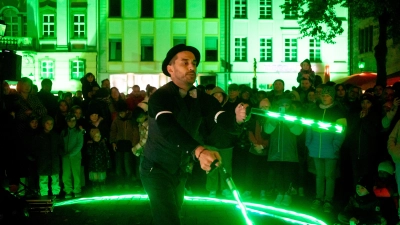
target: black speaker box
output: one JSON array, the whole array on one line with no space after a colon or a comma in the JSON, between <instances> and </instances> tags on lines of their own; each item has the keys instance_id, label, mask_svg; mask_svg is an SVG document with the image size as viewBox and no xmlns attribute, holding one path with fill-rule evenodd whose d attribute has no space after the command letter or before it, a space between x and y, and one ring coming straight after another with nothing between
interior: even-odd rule
<instances>
[{"instance_id":1,"label":"black speaker box","mask_svg":"<svg viewBox=\"0 0 400 225\"><path fill-rule=\"evenodd\" d=\"M0 78L3 80L11 80L16 81L20 79L21 77L21 72L22 56L18 55L11 51L5 50L3 50L0 54Z\"/></svg>"}]
</instances>

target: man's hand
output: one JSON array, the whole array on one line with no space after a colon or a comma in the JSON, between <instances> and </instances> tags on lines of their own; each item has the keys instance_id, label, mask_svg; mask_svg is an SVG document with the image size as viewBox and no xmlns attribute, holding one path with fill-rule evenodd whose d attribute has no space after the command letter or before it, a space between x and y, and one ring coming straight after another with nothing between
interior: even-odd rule
<instances>
[{"instance_id":1,"label":"man's hand","mask_svg":"<svg viewBox=\"0 0 400 225\"><path fill-rule=\"evenodd\" d=\"M243 123L244 121L245 123L246 117L246 109L249 105L247 104L241 103L236 107L235 111L236 117L236 122L239 124Z\"/></svg>"},{"instance_id":2,"label":"man's hand","mask_svg":"<svg viewBox=\"0 0 400 225\"><path fill-rule=\"evenodd\" d=\"M211 170L211 165L215 160L219 160L220 161L216 164L217 168L220 164L221 162L221 157L217 151L214 151L208 150L201 146L199 146L195 151L195 155L198 160L200 161L200 165L203 170L207 172L210 172Z\"/></svg>"},{"instance_id":3,"label":"man's hand","mask_svg":"<svg viewBox=\"0 0 400 225\"><path fill-rule=\"evenodd\" d=\"M263 152L264 147L261 145L257 144L253 146L255 147L254 148L258 154L264 153Z\"/></svg>"},{"instance_id":4,"label":"man's hand","mask_svg":"<svg viewBox=\"0 0 400 225\"><path fill-rule=\"evenodd\" d=\"M355 225L359 223L359 222L356 218L352 217L349 221L349 224L351 225Z\"/></svg>"}]
</instances>

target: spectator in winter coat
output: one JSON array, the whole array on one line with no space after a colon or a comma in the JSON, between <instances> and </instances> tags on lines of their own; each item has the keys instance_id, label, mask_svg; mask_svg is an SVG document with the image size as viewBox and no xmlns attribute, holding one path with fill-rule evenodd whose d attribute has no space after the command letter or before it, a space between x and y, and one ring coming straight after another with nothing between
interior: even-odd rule
<instances>
[{"instance_id":1,"label":"spectator in winter coat","mask_svg":"<svg viewBox=\"0 0 400 225\"><path fill-rule=\"evenodd\" d=\"M345 138L344 132L338 133L312 127L308 127L306 135L306 145L309 151L309 155L314 161L316 172L316 197L311 206L312 209L317 209L321 208L323 202L323 210L326 212L331 212L332 208L332 202L334 195L335 181L336 177L335 173L339 156L339 151ZM348 125L347 124L344 112L334 103L335 93L335 89L331 86L325 86L322 91L321 98L321 105L310 110L307 117L316 121L320 121L337 124L344 126Z\"/></svg>"},{"instance_id":2,"label":"spectator in winter coat","mask_svg":"<svg viewBox=\"0 0 400 225\"><path fill-rule=\"evenodd\" d=\"M274 203L276 205L290 206L292 200L290 195L292 185L297 177L296 173L299 166L297 146L297 136L303 132L303 128L301 125L286 121L277 119L269 119L264 128L265 133L270 134L270 145L268 153L268 162L273 174L280 176L274 179L278 193ZM282 98L277 102L276 106L278 106L280 113L292 115L294 112L291 108L291 100L288 98Z\"/></svg>"},{"instance_id":3,"label":"spectator in winter coat","mask_svg":"<svg viewBox=\"0 0 400 225\"><path fill-rule=\"evenodd\" d=\"M60 184L59 180L60 172L60 157L62 150L63 146L62 141L59 134L53 132L54 120L51 116L46 116L42 118L42 123L43 131L36 136L33 141L34 145L33 150L33 155L36 160L39 178L40 195L45 198L49 195L49 176L51 180L51 191L52 195L56 196L60 194Z\"/></svg>"},{"instance_id":4,"label":"spectator in winter coat","mask_svg":"<svg viewBox=\"0 0 400 225\"><path fill-rule=\"evenodd\" d=\"M374 194L373 189L373 179L367 176L360 178L357 183L356 188L356 193L350 199L347 205L343 211L339 213L338 218L341 223L354 225L359 224L377 224L386 225L386 220L382 217L378 200Z\"/></svg>"}]
</instances>

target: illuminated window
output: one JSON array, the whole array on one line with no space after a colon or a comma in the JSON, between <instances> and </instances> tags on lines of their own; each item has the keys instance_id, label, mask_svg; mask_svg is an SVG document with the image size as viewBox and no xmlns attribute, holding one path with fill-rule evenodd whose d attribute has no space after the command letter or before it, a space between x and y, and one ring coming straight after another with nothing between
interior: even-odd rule
<instances>
[{"instance_id":1,"label":"illuminated window","mask_svg":"<svg viewBox=\"0 0 400 225\"><path fill-rule=\"evenodd\" d=\"M205 18L218 18L218 0L206 0L205 5Z\"/></svg>"},{"instance_id":2,"label":"illuminated window","mask_svg":"<svg viewBox=\"0 0 400 225\"><path fill-rule=\"evenodd\" d=\"M110 39L109 42L109 61L122 61L122 41L119 39Z\"/></svg>"},{"instance_id":3,"label":"illuminated window","mask_svg":"<svg viewBox=\"0 0 400 225\"><path fill-rule=\"evenodd\" d=\"M186 44L186 37L174 37L173 40L173 46L180 44Z\"/></svg>"},{"instance_id":4,"label":"illuminated window","mask_svg":"<svg viewBox=\"0 0 400 225\"><path fill-rule=\"evenodd\" d=\"M74 37L77 38L81 38L85 37L85 15L83 14L75 14L73 17L74 23L73 21L73 25Z\"/></svg>"},{"instance_id":5,"label":"illuminated window","mask_svg":"<svg viewBox=\"0 0 400 225\"><path fill-rule=\"evenodd\" d=\"M359 39L358 37L359 43L359 49L360 53L372 52L373 50L373 26L370 26L359 30Z\"/></svg>"},{"instance_id":6,"label":"illuminated window","mask_svg":"<svg viewBox=\"0 0 400 225\"><path fill-rule=\"evenodd\" d=\"M235 61L247 61L247 38L235 38Z\"/></svg>"},{"instance_id":7,"label":"illuminated window","mask_svg":"<svg viewBox=\"0 0 400 225\"><path fill-rule=\"evenodd\" d=\"M173 17L176 18L186 18L186 0L175 0L173 1L174 7L173 5L174 12Z\"/></svg>"},{"instance_id":8,"label":"illuminated window","mask_svg":"<svg viewBox=\"0 0 400 225\"><path fill-rule=\"evenodd\" d=\"M26 15L22 15L22 27L23 27L22 31L22 35L23 37L27 37L28 36L27 33L27 17Z\"/></svg>"},{"instance_id":9,"label":"illuminated window","mask_svg":"<svg viewBox=\"0 0 400 225\"><path fill-rule=\"evenodd\" d=\"M285 62L297 62L297 39L295 38L286 38L284 39L285 45Z\"/></svg>"},{"instance_id":10,"label":"illuminated window","mask_svg":"<svg viewBox=\"0 0 400 225\"><path fill-rule=\"evenodd\" d=\"M205 61L218 61L218 37L206 37L205 40Z\"/></svg>"},{"instance_id":11,"label":"illuminated window","mask_svg":"<svg viewBox=\"0 0 400 225\"><path fill-rule=\"evenodd\" d=\"M260 62L272 62L272 38L260 38Z\"/></svg>"},{"instance_id":12,"label":"illuminated window","mask_svg":"<svg viewBox=\"0 0 400 225\"><path fill-rule=\"evenodd\" d=\"M260 19L272 19L272 0L260 0Z\"/></svg>"},{"instance_id":13,"label":"illuminated window","mask_svg":"<svg viewBox=\"0 0 400 225\"><path fill-rule=\"evenodd\" d=\"M246 0L235 0L235 13L234 18L247 18L247 7Z\"/></svg>"},{"instance_id":14,"label":"illuminated window","mask_svg":"<svg viewBox=\"0 0 400 225\"><path fill-rule=\"evenodd\" d=\"M3 11L3 18L5 22L7 25L6 29L5 36L18 37L19 35L19 21L18 12L12 8L10 8Z\"/></svg>"},{"instance_id":15,"label":"illuminated window","mask_svg":"<svg viewBox=\"0 0 400 225\"><path fill-rule=\"evenodd\" d=\"M297 12L293 10L289 10L285 9L285 19L297 19ZM292 4L292 0L285 0L285 4Z\"/></svg>"},{"instance_id":16,"label":"illuminated window","mask_svg":"<svg viewBox=\"0 0 400 225\"><path fill-rule=\"evenodd\" d=\"M154 61L154 43L153 38L149 37L144 37L142 38L141 39L141 61Z\"/></svg>"},{"instance_id":17,"label":"illuminated window","mask_svg":"<svg viewBox=\"0 0 400 225\"><path fill-rule=\"evenodd\" d=\"M121 17L122 13L121 15L121 0L110 0L108 1L109 5L109 17Z\"/></svg>"},{"instance_id":18,"label":"illuminated window","mask_svg":"<svg viewBox=\"0 0 400 225\"><path fill-rule=\"evenodd\" d=\"M153 18L154 16L154 0L141 0L141 17L144 18Z\"/></svg>"},{"instance_id":19,"label":"illuminated window","mask_svg":"<svg viewBox=\"0 0 400 225\"><path fill-rule=\"evenodd\" d=\"M43 37L54 37L55 35L55 21L54 14L44 14L43 17Z\"/></svg>"},{"instance_id":20,"label":"illuminated window","mask_svg":"<svg viewBox=\"0 0 400 225\"><path fill-rule=\"evenodd\" d=\"M84 76L85 66L85 61L81 59L73 59L75 60L71 60L71 79L78 80L79 80Z\"/></svg>"},{"instance_id":21,"label":"illuminated window","mask_svg":"<svg viewBox=\"0 0 400 225\"><path fill-rule=\"evenodd\" d=\"M54 79L54 61L52 60L42 60L40 66L41 64L41 74L40 72L41 79L45 79L46 78L50 79Z\"/></svg>"},{"instance_id":22,"label":"illuminated window","mask_svg":"<svg viewBox=\"0 0 400 225\"><path fill-rule=\"evenodd\" d=\"M321 55L320 53L321 49L320 40L314 39L310 39L310 54L309 58L311 62L321 62Z\"/></svg>"}]
</instances>

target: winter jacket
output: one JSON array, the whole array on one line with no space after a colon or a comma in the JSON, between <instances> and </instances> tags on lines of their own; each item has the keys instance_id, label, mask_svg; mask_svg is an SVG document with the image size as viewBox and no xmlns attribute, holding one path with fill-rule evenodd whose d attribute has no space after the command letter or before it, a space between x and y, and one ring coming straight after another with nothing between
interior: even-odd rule
<instances>
[{"instance_id":1,"label":"winter jacket","mask_svg":"<svg viewBox=\"0 0 400 225\"><path fill-rule=\"evenodd\" d=\"M84 138L83 139L84 134L83 131L78 128L79 127L69 128L69 127L61 131L61 136L63 139L64 144L64 148L62 154L65 157L71 157L76 155L81 154L82 146L83 148Z\"/></svg>"},{"instance_id":2,"label":"winter jacket","mask_svg":"<svg viewBox=\"0 0 400 225\"><path fill-rule=\"evenodd\" d=\"M60 157L62 150L63 146L62 141L59 134L58 134L53 131L46 133L44 131L34 137L33 142L34 143L33 148L33 155L36 160L37 166L38 175L49 175L47 176L55 175L60 173Z\"/></svg>"},{"instance_id":3,"label":"winter jacket","mask_svg":"<svg viewBox=\"0 0 400 225\"><path fill-rule=\"evenodd\" d=\"M110 143L116 143L121 140L127 140L131 142L132 146L136 145L139 141L139 134L137 122L133 119L131 113L128 113L124 119L118 116L112 123L111 127L110 138Z\"/></svg>"},{"instance_id":4,"label":"winter jacket","mask_svg":"<svg viewBox=\"0 0 400 225\"><path fill-rule=\"evenodd\" d=\"M300 135L303 131L303 127L298 124L287 122L282 121L274 119L269 119L266 126L265 126L264 130L267 134L271 134L270 139L270 145L268 153L268 161L277 161L294 162L298 162L297 141L296 136Z\"/></svg>"},{"instance_id":5,"label":"winter jacket","mask_svg":"<svg viewBox=\"0 0 400 225\"><path fill-rule=\"evenodd\" d=\"M308 148L310 157L319 158L324 158L337 159L339 156L339 150L344 142L345 136L345 132L340 133L328 131L316 128L308 127L306 134L306 143L305 143ZM345 118L344 112L335 104L330 107L325 109L318 107L312 109L307 113L307 117L316 121L321 121L336 124L338 119L342 119Z\"/></svg>"}]
</instances>

